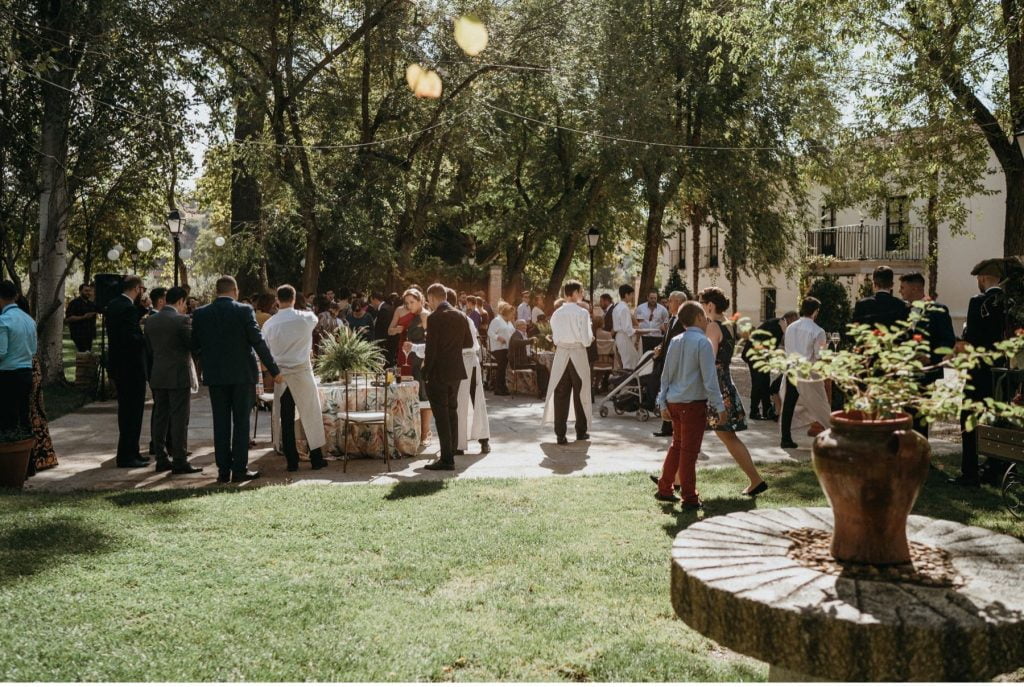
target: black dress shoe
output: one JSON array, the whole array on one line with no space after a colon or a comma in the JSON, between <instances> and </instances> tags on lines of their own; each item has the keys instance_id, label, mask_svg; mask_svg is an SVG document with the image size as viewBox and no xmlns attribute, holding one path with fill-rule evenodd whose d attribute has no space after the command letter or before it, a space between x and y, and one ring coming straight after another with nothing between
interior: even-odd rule
<instances>
[{"instance_id":1,"label":"black dress shoe","mask_svg":"<svg viewBox=\"0 0 1024 687\"><path fill-rule=\"evenodd\" d=\"M748 419L760 421L764 419L759 413L753 413L753 412L748 415Z\"/></svg>"},{"instance_id":2,"label":"black dress shoe","mask_svg":"<svg viewBox=\"0 0 1024 687\"><path fill-rule=\"evenodd\" d=\"M568 439L564 436L561 436L557 437L556 443L560 445L564 445L568 444Z\"/></svg>"},{"instance_id":3,"label":"black dress shoe","mask_svg":"<svg viewBox=\"0 0 1024 687\"><path fill-rule=\"evenodd\" d=\"M673 503L677 503L679 500L679 498L673 494L674 495L664 495L657 491L654 496L655 500L663 502Z\"/></svg>"},{"instance_id":4,"label":"black dress shoe","mask_svg":"<svg viewBox=\"0 0 1024 687\"><path fill-rule=\"evenodd\" d=\"M186 463L185 465L177 466L173 466L171 469L172 474L195 474L203 472L203 468Z\"/></svg>"},{"instance_id":5,"label":"black dress shoe","mask_svg":"<svg viewBox=\"0 0 1024 687\"><path fill-rule=\"evenodd\" d=\"M658 477L653 475L649 475L650 480L656 485L658 486L660 481ZM679 493L681 490L681 486L676 483L673 487L674 492Z\"/></svg>"},{"instance_id":6,"label":"black dress shoe","mask_svg":"<svg viewBox=\"0 0 1024 687\"><path fill-rule=\"evenodd\" d=\"M322 460L316 461L311 461L311 468L314 470L319 470L327 467L328 463L326 460Z\"/></svg>"},{"instance_id":7,"label":"black dress shoe","mask_svg":"<svg viewBox=\"0 0 1024 687\"><path fill-rule=\"evenodd\" d=\"M480 440L480 453L483 454L490 453L491 449L489 442L489 439Z\"/></svg>"},{"instance_id":8,"label":"black dress shoe","mask_svg":"<svg viewBox=\"0 0 1024 687\"><path fill-rule=\"evenodd\" d=\"M217 482L222 483L228 483L230 480L230 472L218 472Z\"/></svg>"},{"instance_id":9,"label":"black dress shoe","mask_svg":"<svg viewBox=\"0 0 1024 687\"><path fill-rule=\"evenodd\" d=\"M231 475L231 482L238 483L249 481L259 478L260 474L258 471L250 471L246 471L241 473L236 472Z\"/></svg>"},{"instance_id":10,"label":"black dress shoe","mask_svg":"<svg viewBox=\"0 0 1024 687\"><path fill-rule=\"evenodd\" d=\"M456 449L454 453L454 454L458 456L465 455L465 451L460 449Z\"/></svg>"},{"instance_id":11,"label":"black dress shoe","mask_svg":"<svg viewBox=\"0 0 1024 687\"><path fill-rule=\"evenodd\" d=\"M655 437L670 437L672 436L672 432L666 432L659 431L651 433Z\"/></svg>"},{"instance_id":12,"label":"black dress shoe","mask_svg":"<svg viewBox=\"0 0 1024 687\"><path fill-rule=\"evenodd\" d=\"M446 471L450 471L455 469L454 463L446 463L439 460L437 460L424 466L424 469L438 471L442 470Z\"/></svg>"},{"instance_id":13,"label":"black dress shoe","mask_svg":"<svg viewBox=\"0 0 1024 687\"><path fill-rule=\"evenodd\" d=\"M683 511L696 511L701 510L705 507L702 501L698 501L693 503L688 503L684 502L681 507Z\"/></svg>"},{"instance_id":14,"label":"black dress shoe","mask_svg":"<svg viewBox=\"0 0 1024 687\"><path fill-rule=\"evenodd\" d=\"M780 448L785 449L795 449L799 448L795 442L791 440L782 440L780 444Z\"/></svg>"},{"instance_id":15,"label":"black dress shoe","mask_svg":"<svg viewBox=\"0 0 1024 687\"><path fill-rule=\"evenodd\" d=\"M149 461L140 459L116 459L116 467L121 468L130 469L147 467L149 465Z\"/></svg>"},{"instance_id":16,"label":"black dress shoe","mask_svg":"<svg viewBox=\"0 0 1024 687\"><path fill-rule=\"evenodd\" d=\"M578 434L576 438L577 441L587 441L590 439L590 435L588 433L584 433L582 434Z\"/></svg>"},{"instance_id":17,"label":"black dress shoe","mask_svg":"<svg viewBox=\"0 0 1024 687\"><path fill-rule=\"evenodd\" d=\"M778 414L773 412L769 414L764 418L768 421L774 422L778 422L779 418Z\"/></svg>"},{"instance_id":18,"label":"black dress shoe","mask_svg":"<svg viewBox=\"0 0 1024 687\"><path fill-rule=\"evenodd\" d=\"M741 492L742 495L750 497L754 497L762 493L767 490L768 486L766 482L762 481L759 485L748 491Z\"/></svg>"},{"instance_id":19,"label":"black dress shoe","mask_svg":"<svg viewBox=\"0 0 1024 687\"><path fill-rule=\"evenodd\" d=\"M288 463L286 469L289 472L294 472L298 471L299 468L298 463Z\"/></svg>"},{"instance_id":20,"label":"black dress shoe","mask_svg":"<svg viewBox=\"0 0 1024 687\"><path fill-rule=\"evenodd\" d=\"M980 487L980 481L978 477L971 477L962 475L955 478L951 478L947 480L949 484L957 486L974 487Z\"/></svg>"},{"instance_id":21,"label":"black dress shoe","mask_svg":"<svg viewBox=\"0 0 1024 687\"><path fill-rule=\"evenodd\" d=\"M171 462L163 461L157 461L155 468L155 472L159 473L162 472L170 471L173 469L173 465Z\"/></svg>"}]
</instances>

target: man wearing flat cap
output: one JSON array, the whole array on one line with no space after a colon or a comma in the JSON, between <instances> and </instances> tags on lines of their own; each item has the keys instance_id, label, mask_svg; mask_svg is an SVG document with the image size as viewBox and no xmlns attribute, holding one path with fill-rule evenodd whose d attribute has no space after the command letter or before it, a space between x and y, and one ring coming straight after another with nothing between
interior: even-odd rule
<instances>
[{"instance_id":1,"label":"man wearing flat cap","mask_svg":"<svg viewBox=\"0 0 1024 687\"><path fill-rule=\"evenodd\" d=\"M1006 277L1004 260L999 257L980 261L972 270L971 275L976 276L980 292L970 299L961 342L990 350L1005 337L1006 311L1004 291L999 285ZM961 476L949 482L963 486L979 486L982 477L986 481L999 480L998 467L994 462L987 462L983 474L979 474L977 439L976 431L965 432L965 416L961 416L962 438L962 451ZM993 396L991 365L980 364L969 373L968 384L973 388L966 391L969 400L981 400Z\"/></svg>"}]
</instances>

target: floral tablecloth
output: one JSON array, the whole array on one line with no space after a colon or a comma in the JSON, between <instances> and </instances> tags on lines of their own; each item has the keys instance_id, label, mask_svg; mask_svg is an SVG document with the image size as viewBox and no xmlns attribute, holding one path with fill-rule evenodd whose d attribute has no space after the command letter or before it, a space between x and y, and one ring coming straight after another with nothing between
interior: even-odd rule
<instances>
[{"instance_id":1,"label":"floral tablecloth","mask_svg":"<svg viewBox=\"0 0 1024 687\"><path fill-rule=\"evenodd\" d=\"M345 420L338 415L347 406L348 411L366 411L378 409L384 400L384 388L372 388L362 384L354 388L347 394L345 383L318 384L327 443L323 450L334 455L340 455L345 447ZM387 418L388 443L393 457L417 455L420 442L419 383L414 380L390 384L386 397L390 408ZM380 425L363 425L349 421L348 426L348 442L347 447L349 455L363 455L380 458L384 457L384 435ZM308 450L300 423L296 421L296 438L300 453L306 455Z\"/></svg>"}]
</instances>

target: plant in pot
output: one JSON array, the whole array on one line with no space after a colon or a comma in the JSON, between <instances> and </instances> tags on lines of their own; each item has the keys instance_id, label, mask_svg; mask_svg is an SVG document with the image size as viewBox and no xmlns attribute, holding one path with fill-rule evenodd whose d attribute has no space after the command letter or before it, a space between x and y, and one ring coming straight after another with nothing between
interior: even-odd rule
<instances>
[{"instance_id":1,"label":"plant in pot","mask_svg":"<svg viewBox=\"0 0 1024 687\"><path fill-rule=\"evenodd\" d=\"M27 471L33 445L35 440L31 429L22 427L0 431L0 488L22 489L27 476Z\"/></svg>"},{"instance_id":2,"label":"plant in pot","mask_svg":"<svg viewBox=\"0 0 1024 687\"><path fill-rule=\"evenodd\" d=\"M358 372L376 374L382 371L385 363L383 354L376 343L364 339L346 327L343 327L321 339L320 352L315 363L315 371L324 383L343 381L347 372Z\"/></svg>"},{"instance_id":3,"label":"plant in pot","mask_svg":"<svg viewBox=\"0 0 1024 687\"><path fill-rule=\"evenodd\" d=\"M911 409L930 424L939 419L954 419L967 412L968 426L997 419L1024 424L1024 407L988 399L976 402L965 398L966 373L982 363L989 365L1024 351L1024 336L1014 336L990 351L969 346L955 356L952 350L938 350L946 358L935 366L930 365L929 346L919 322L924 319L928 303L918 302L908 320L893 327L857 325L847 327L852 346L840 351L822 350L819 360L811 362L758 341L748 355L760 371L788 374L795 385L798 380L829 380L845 394L844 409L831 414L831 428L815 437L812 447L812 465L832 508L835 524L830 552L839 561L880 565L906 564L911 560L905 523L928 473L931 452L927 440L912 429ZM954 375L926 384L924 374L939 368L953 369Z\"/></svg>"}]
</instances>

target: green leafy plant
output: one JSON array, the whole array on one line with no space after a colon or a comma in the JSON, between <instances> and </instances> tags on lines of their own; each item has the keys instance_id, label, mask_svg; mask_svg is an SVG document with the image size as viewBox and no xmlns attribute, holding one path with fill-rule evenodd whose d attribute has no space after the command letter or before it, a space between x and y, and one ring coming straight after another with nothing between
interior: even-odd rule
<instances>
[{"instance_id":1,"label":"green leafy plant","mask_svg":"<svg viewBox=\"0 0 1024 687\"><path fill-rule=\"evenodd\" d=\"M321 380L327 382L338 381L344 378L346 372L355 372L376 373L382 371L384 366L384 357L379 347L373 342L365 340L347 327L343 327L321 339L320 353L316 360L315 369Z\"/></svg>"},{"instance_id":2,"label":"green leafy plant","mask_svg":"<svg viewBox=\"0 0 1024 687\"><path fill-rule=\"evenodd\" d=\"M677 267L673 267L670 272L668 280L663 290L662 295L667 299L673 291L681 291L686 294L687 299L691 299L692 295L685 282L682 278Z\"/></svg>"},{"instance_id":3,"label":"green leafy plant","mask_svg":"<svg viewBox=\"0 0 1024 687\"><path fill-rule=\"evenodd\" d=\"M1018 330L1015 336L996 345L995 351L965 344L961 350L937 349L937 353L947 357L939 364L930 366L929 343L917 324L926 317L927 302L917 302L908 320L892 327L860 325L849 325L848 334L853 343L849 349L837 351L822 350L819 361L811 362L798 355L790 355L756 340L748 356L758 370L789 375L791 380L830 380L845 393L845 411L861 413L866 420L888 419L900 416L912 408L930 423L936 420L957 418L963 410L968 412L968 428L979 422L988 423L998 420L1024 426L1024 406L987 399L975 401L966 398L967 373L982 363L989 365L1000 364L1024 351L1024 329ZM954 370L954 376L925 384L922 375L939 368Z\"/></svg>"},{"instance_id":4,"label":"green leafy plant","mask_svg":"<svg viewBox=\"0 0 1024 687\"><path fill-rule=\"evenodd\" d=\"M554 351L555 347L553 342L551 325L547 322L536 323L536 335L531 338L532 345L539 351Z\"/></svg>"},{"instance_id":5,"label":"green leafy plant","mask_svg":"<svg viewBox=\"0 0 1024 687\"><path fill-rule=\"evenodd\" d=\"M34 436L31 429L26 427L20 426L0 431L0 444L14 443L30 439Z\"/></svg>"},{"instance_id":6,"label":"green leafy plant","mask_svg":"<svg viewBox=\"0 0 1024 687\"><path fill-rule=\"evenodd\" d=\"M808 289L807 296L814 297L821 301L822 306L816 323L828 332L842 332L851 318L851 308L849 296L847 290L835 276L830 275L817 278Z\"/></svg>"}]
</instances>

